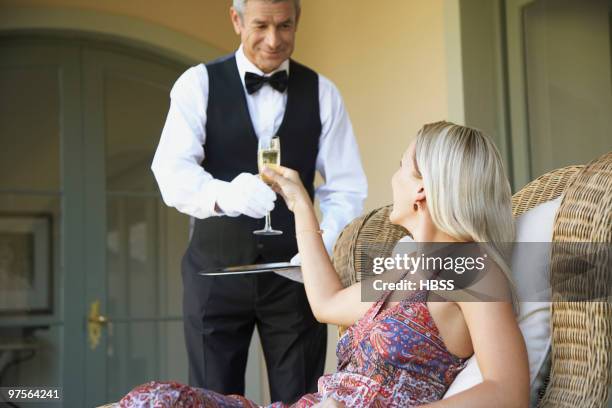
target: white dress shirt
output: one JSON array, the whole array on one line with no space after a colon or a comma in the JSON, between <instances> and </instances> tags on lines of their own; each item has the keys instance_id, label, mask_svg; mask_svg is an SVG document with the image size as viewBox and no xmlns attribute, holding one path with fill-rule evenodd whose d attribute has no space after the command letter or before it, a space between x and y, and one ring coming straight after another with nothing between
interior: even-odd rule
<instances>
[{"instance_id":1,"label":"white dress shirt","mask_svg":"<svg viewBox=\"0 0 612 408\"><path fill-rule=\"evenodd\" d=\"M172 88L170 108L154 158L152 168L165 203L188 215L201 219L224 215L215 212L218 185L226 181L217 180L201 166L205 153L206 128L209 80L206 65L200 64L190 68L180 76ZM330 254L337 237L346 224L361 214L367 193L367 181L362 168L358 149L351 123L338 90L331 81L319 74L319 96L322 131L319 141L319 149L316 161L316 168L325 182L315 190L315 196L319 201L322 218L321 227L326 248ZM287 100L287 92L280 93L267 84L250 96L246 90L244 77L246 72L264 75L245 55L241 46L236 53L236 61L245 94L249 112L257 137L275 135L282 122ZM285 61L277 70L265 76L270 76L279 70L289 70L289 61Z\"/></svg>"}]
</instances>

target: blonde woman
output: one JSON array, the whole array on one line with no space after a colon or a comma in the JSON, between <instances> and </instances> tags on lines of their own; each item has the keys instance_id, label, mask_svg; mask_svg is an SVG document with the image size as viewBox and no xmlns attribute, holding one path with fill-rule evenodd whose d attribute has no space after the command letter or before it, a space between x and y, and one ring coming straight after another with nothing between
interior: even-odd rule
<instances>
[{"instance_id":1,"label":"blonde woman","mask_svg":"<svg viewBox=\"0 0 612 408\"><path fill-rule=\"evenodd\" d=\"M296 172L282 167L274 171L267 169L265 174L274 180L274 189L282 195L295 217L296 231L306 293L317 321L350 327L338 343L338 372L320 377L317 393L305 395L290 407L331 406L362 407L405 407L425 405L429 407L528 407L529 377L526 349L516 321L511 300L490 302L458 301L434 302L427 291L419 291L409 298L394 303L387 295L375 302L362 302L361 282L344 289L325 251L312 203ZM508 268L504 263L503 243L512 242L514 237L510 190L497 149L480 131L446 122L440 122L424 126L402 156L400 166L392 178L393 210L390 216L391 222L405 227L417 242L486 242L494 267L475 286L484 285L485 291L495 286L502 292L510 292ZM476 356L484 380L481 384L446 399L440 399L472 353ZM203 407L254 407L258 406L241 396L224 396L201 389L189 389ZM277 402L270 407L287 407L285 403Z\"/></svg>"}]
</instances>

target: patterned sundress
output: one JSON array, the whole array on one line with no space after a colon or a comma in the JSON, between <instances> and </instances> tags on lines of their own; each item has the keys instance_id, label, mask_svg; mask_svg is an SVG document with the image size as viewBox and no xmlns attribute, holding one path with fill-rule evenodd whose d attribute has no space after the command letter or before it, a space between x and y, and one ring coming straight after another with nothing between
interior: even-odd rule
<instances>
[{"instance_id":1,"label":"patterned sundress","mask_svg":"<svg viewBox=\"0 0 612 408\"><path fill-rule=\"evenodd\" d=\"M422 291L389 307L383 308L389 293L373 304L363 317L350 327L340 339L337 346L337 373L321 376L318 382L318 392L305 395L292 405L279 402L272 403L266 408L297 408L310 407L329 397L342 402L348 407L412 407L440 400L455 377L464 367L466 360L458 357L448 351L429 312L426 291ZM240 395L222 395L218 393L173 382L150 382L134 389L119 402L121 407L137 407L258 408L262 407Z\"/></svg>"}]
</instances>

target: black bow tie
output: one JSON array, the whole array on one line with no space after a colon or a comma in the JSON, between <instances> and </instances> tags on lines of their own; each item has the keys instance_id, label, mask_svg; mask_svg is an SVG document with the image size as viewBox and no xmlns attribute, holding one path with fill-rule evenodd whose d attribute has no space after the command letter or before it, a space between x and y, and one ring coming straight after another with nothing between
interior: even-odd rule
<instances>
[{"instance_id":1,"label":"black bow tie","mask_svg":"<svg viewBox=\"0 0 612 408\"><path fill-rule=\"evenodd\" d=\"M288 85L288 73L284 70L280 71L269 77L261 76L250 72L246 72L245 77L245 83L247 91L250 95L254 93L261 89L263 85L267 83L271 86L276 90L282 93L287 89Z\"/></svg>"}]
</instances>

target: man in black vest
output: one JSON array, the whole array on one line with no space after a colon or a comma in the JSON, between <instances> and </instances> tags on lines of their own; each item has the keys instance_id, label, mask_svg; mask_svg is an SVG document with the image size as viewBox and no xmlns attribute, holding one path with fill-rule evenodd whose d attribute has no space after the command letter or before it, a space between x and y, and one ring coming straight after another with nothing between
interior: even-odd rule
<instances>
[{"instance_id":1,"label":"man in black vest","mask_svg":"<svg viewBox=\"0 0 612 408\"><path fill-rule=\"evenodd\" d=\"M342 227L361 213L367 187L350 121L338 91L328 79L290 59L300 13L300 0L235 0L230 12L236 33L241 36L241 45L236 53L213 62L192 67L177 80L171 92L171 105L152 167L165 202L196 219L190 243L182 262L184 294L183 307L190 384L226 394L244 394L244 377L250 339L256 325L260 335L268 371L272 401L291 403L306 393L316 391L318 377L323 374L327 334L326 327L314 319L301 283L273 273L252 275L202 277L197 272L213 267L292 260L299 265L293 218L286 206L256 175L258 138L280 136L282 164L298 171L312 198L317 197L321 206L323 238L329 253ZM262 218L270 209L274 227L285 232L279 236L259 236L252 233L262 227ZM325 181L315 192L313 183L316 170Z\"/></svg>"}]
</instances>

